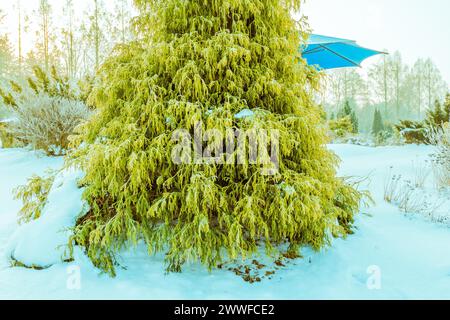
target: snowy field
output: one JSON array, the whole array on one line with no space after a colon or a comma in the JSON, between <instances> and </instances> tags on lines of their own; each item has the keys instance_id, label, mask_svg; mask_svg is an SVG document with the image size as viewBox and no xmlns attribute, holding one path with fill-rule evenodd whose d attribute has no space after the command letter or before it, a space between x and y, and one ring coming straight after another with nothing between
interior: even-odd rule
<instances>
[{"instance_id":1,"label":"snowy field","mask_svg":"<svg viewBox=\"0 0 450 320\"><path fill-rule=\"evenodd\" d=\"M383 200L384 186L391 173L413 181L418 171L425 169L433 149L426 146L410 146L373 148L350 145L334 145L330 146L343 160L339 175L366 178L360 188L370 190L376 204L368 208L363 208L357 220L355 234L345 240L336 239L331 247L317 254L308 249L302 249L303 259L291 262L280 268L273 277L254 284L249 284L225 268L210 273L199 265L186 266L182 274L165 274L162 254L150 258L142 246L123 254L117 277L113 279L100 273L81 252L76 252L75 261L69 264L58 262L62 249L52 242L62 242L66 236L65 230L57 230L58 226L74 221L73 212L80 210L79 193L73 185L77 173L68 173L58 181L51 195L51 201L42 218L30 226L18 226L17 213L21 205L19 201L13 199L12 190L33 174L42 174L49 168L58 168L62 166L62 159L44 157L34 152L18 149L0 150L0 299L228 299L450 299L450 225L445 222L450 215L450 205L448 193L439 193L433 185L433 174L427 171L425 184L416 194L421 196L428 195L432 202L442 204L430 214L403 213L397 206L389 204ZM29 264L52 265L43 270L35 270L18 267L11 268L11 255Z\"/></svg>"}]
</instances>

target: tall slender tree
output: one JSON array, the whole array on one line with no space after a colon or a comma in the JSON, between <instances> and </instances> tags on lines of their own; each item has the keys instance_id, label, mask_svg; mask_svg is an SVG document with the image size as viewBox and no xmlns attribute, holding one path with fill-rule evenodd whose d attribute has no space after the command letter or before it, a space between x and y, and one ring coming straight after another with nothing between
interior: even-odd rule
<instances>
[{"instance_id":1,"label":"tall slender tree","mask_svg":"<svg viewBox=\"0 0 450 320\"><path fill-rule=\"evenodd\" d=\"M85 14L88 20L83 22L81 29L85 40L84 53L84 59L86 64L90 64L84 67L92 72L92 69L97 70L98 68L110 51L112 47L112 36L113 32L111 29L108 36L108 30L111 23L110 18L110 14L107 10L103 1L101 0L92 0L90 9Z\"/></svg>"},{"instance_id":2,"label":"tall slender tree","mask_svg":"<svg viewBox=\"0 0 450 320\"><path fill-rule=\"evenodd\" d=\"M130 25L131 15L131 8L128 0L115 0L115 9L114 22L112 26L112 29L114 37L114 42L119 43L125 43L132 38Z\"/></svg>"},{"instance_id":3,"label":"tall slender tree","mask_svg":"<svg viewBox=\"0 0 450 320\"><path fill-rule=\"evenodd\" d=\"M0 33L0 83L5 81L7 77L10 73L13 65L13 49L9 37L7 33ZM5 21L5 15L0 8L0 28Z\"/></svg>"},{"instance_id":4,"label":"tall slender tree","mask_svg":"<svg viewBox=\"0 0 450 320\"><path fill-rule=\"evenodd\" d=\"M73 0L66 0L64 4L63 11L66 20L65 25L62 30L63 39L62 44L64 51L64 57L66 72L69 77L73 79L76 75L77 69L77 54L76 41L74 21L74 5Z\"/></svg>"},{"instance_id":5,"label":"tall slender tree","mask_svg":"<svg viewBox=\"0 0 450 320\"><path fill-rule=\"evenodd\" d=\"M379 135L377 134L384 130L383 118L382 117L381 112L377 109L375 109L373 119L372 130L372 134L375 136Z\"/></svg>"},{"instance_id":6,"label":"tall slender tree","mask_svg":"<svg viewBox=\"0 0 450 320\"><path fill-rule=\"evenodd\" d=\"M51 7L48 0L39 0L38 14L40 18L40 28L39 32L41 39L41 48L44 61L44 66L46 71L48 72L50 67L50 40L51 36L50 32L51 16Z\"/></svg>"},{"instance_id":7,"label":"tall slender tree","mask_svg":"<svg viewBox=\"0 0 450 320\"><path fill-rule=\"evenodd\" d=\"M17 29L18 35L18 60L19 66L22 66L23 60L23 45L22 41L23 25L23 15L22 11L21 0L17 0L16 5L17 12L18 16L18 25Z\"/></svg>"}]
</instances>

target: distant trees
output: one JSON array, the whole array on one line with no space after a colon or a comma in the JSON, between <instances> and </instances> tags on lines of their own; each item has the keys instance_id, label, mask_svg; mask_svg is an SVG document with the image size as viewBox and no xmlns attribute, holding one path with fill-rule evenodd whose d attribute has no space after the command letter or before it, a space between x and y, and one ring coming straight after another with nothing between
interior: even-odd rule
<instances>
[{"instance_id":1,"label":"distant trees","mask_svg":"<svg viewBox=\"0 0 450 320\"><path fill-rule=\"evenodd\" d=\"M433 143L432 138L430 141L430 132L441 131L443 127L448 127L450 119L450 94L447 94L446 99L443 105L437 100L435 102L433 108L427 111L425 120L421 121L417 121L403 120L395 126L404 138L407 143Z\"/></svg>"},{"instance_id":2,"label":"distant trees","mask_svg":"<svg viewBox=\"0 0 450 320\"><path fill-rule=\"evenodd\" d=\"M22 1L18 0L16 2L16 6L18 17L18 23L17 27L18 37L17 41L18 47L18 61L19 65L22 65L23 59L22 37L23 25L23 20L22 22L23 17L22 12L21 2Z\"/></svg>"},{"instance_id":3,"label":"distant trees","mask_svg":"<svg viewBox=\"0 0 450 320\"><path fill-rule=\"evenodd\" d=\"M368 70L367 77L363 77L356 69L331 70L328 74L326 85L327 91L323 104L329 115L338 113L343 108L346 101L351 103L359 124L359 130L365 133L371 133L373 128L374 114L378 111L386 123L396 123L400 120L408 119L413 120L422 120L426 117L427 111L434 108L434 100L442 101L448 89L447 85L443 79L441 73L431 59L420 59L412 66L405 64L400 53L396 52L392 54L384 56Z\"/></svg>"},{"instance_id":4,"label":"distant trees","mask_svg":"<svg viewBox=\"0 0 450 320\"><path fill-rule=\"evenodd\" d=\"M77 41L75 33L75 28L74 5L73 0L65 0L63 11L65 17L65 21L64 26L61 31L62 35L62 57L63 63L66 73L70 78L74 78L77 75L78 51Z\"/></svg>"},{"instance_id":5,"label":"distant trees","mask_svg":"<svg viewBox=\"0 0 450 320\"><path fill-rule=\"evenodd\" d=\"M358 120L356 115L353 109L350 104L350 101L346 100L348 101L345 101L344 106L340 112L338 114L338 119L348 117L350 121L352 129L351 131L354 133L358 133L359 129Z\"/></svg>"},{"instance_id":6,"label":"distant trees","mask_svg":"<svg viewBox=\"0 0 450 320\"><path fill-rule=\"evenodd\" d=\"M91 65L95 71L97 69L114 46L119 43L124 43L132 39L130 23L132 12L130 0L117 0L111 1L114 5L113 10L109 10L106 4L103 0L91 0L90 8L85 11L84 15L85 19L81 25L81 33L84 40L84 59L85 65Z\"/></svg>"},{"instance_id":7,"label":"distant trees","mask_svg":"<svg viewBox=\"0 0 450 320\"><path fill-rule=\"evenodd\" d=\"M23 0L14 0L14 8L17 18L15 25L4 26L5 34L0 33L0 72L5 72L5 64L17 64L24 73L29 73L34 65L39 65L47 72L51 71L52 66L56 66L61 73L70 78L80 79L88 75L93 75L98 67L116 44L130 41L133 37L130 25L134 12L131 0L111 0L107 2L103 0L89 0L83 9L75 0L64 0L60 6L55 6L56 0L39 0L34 2L35 7L25 7ZM13 47L9 41L8 34L15 33L17 40ZM23 39L33 37L33 45L31 49Z\"/></svg>"},{"instance_id":8,"label":"distant trees","mask_svg":"<svg viewBox=\"0 0 450 320\"><path fill-rule=\"evenodd\" d=\"M447 98L445 104L446 105L441 105L441 104L437 99L435 102L434 108L429 110L428 109L426 121L430 126L434 126L437 127L441 126L445 123L450 121L450 108L448 104L450 102L449 99L449 94L447 94Z\"/></svg>"},{"instance_id":9,"label":"distant trees","mask_svg":"<svg viewBox=\"0 0 450 320\"><path fill-rule=\"evenodd\" d=\"M8 36L7 34L0 34L0 85L1 83L1 78L5 77L10 73L12 64L13 56L13 49ZM4 12L0 10L0 27L4 22L5 16Z\"/></svg>"},{"instance_id":10,"label":"distant trees","mask_svg":"<svg viewBox=\"0 0 450 320\"><path fill-rule=\"evenodd\" d=\"M39 26L39 30L37 33L40 40L38 43L38 53L42 56L40 56L43 60L46 71L49 71L50 65L50 43L53 39L53 34L51 30L51 7L48 0L39 0L39 7L37 13L40 21Z\"/></svg>"},{"instance_id":11,"label":"distant trees","mask_svg":"<svg viewBox=\"0 0 450 320\"><path fill-rule=\"evenodd\" d=\"M130 22L132 15L130 8L129 1L127 0L116 0L114 10L116 12L113 16L114 22L112 25L113 34L112 32L113 40L116 43L125 43L132 38L132 35L129 21Z\"/></svg>"},{"instance_id":12,"label":"distant trees","mask_svg":"<svg viewBox=\"0 0 450 320\"><path fill-rule=\"evenodd\" d=\"M447 121L450 122L450 93L447 93L445 101L443 107L443 109L446 115L448 116Z\"/></svg>"}]
</instances>

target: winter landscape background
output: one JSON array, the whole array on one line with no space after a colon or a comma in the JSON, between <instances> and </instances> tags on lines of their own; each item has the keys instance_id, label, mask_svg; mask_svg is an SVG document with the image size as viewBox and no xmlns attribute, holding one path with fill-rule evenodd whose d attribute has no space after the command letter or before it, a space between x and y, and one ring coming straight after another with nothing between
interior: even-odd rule
<instances>
[{"instance_id":1,"label":"winter landscape background","mask_svg":"<svg viewBox=\"0 0 450 320\"><path fill-rule=\"evenodd\" d=\"M145 236L132 245L133 237L108 223L99 227L110 228L126 240L112 250L117 253L115 267L95 262L95 254L87 254L86 248L101 237L90 229L80 231L74 248L68 245L75 227L95 219L83 193L94 184L107 195L143 184L141 175L118 186L114 173L104 185L97 181L96 172L115 171L112 167L95 169L92 156L99 145L114 154L101 160L132 172L154 169L138 157L151 149L141 146L163 136L157 129L173 130L175 119L195 117L199 108L204 119L227 119L237 126L266 119L248 106L226 104L226 112L215 106L209 93L219 87L217 95L246 95L239 90L239 67L248 63L246 43L235 45L232 33L223 35L234 49L220 53L229 58L217 64L231 72L231 85L225 89L220 84L208 87L197 76L206 64L193 62L185 77L173 77L173 83L183 82L183 86L174 96L181 99L179 109L168 107L175 99L167 99L167 114L156 108L144 108L139 98L147 101L167 91L156 91L157 77L145 77L142 65L133 65L137 60L151 68L160 63L140 46L147 41L144 1L113 0L56 1L48 0L17 0L0 4L0 299L450 299L450 65L449 20L441 15L450 9L447 0L413 1L352 1L310 0L292 15L298 19L302 35L313 32L353 39L389 54L369 58L360 68L319 71L299 62L302 85L299 100L308 106L288 109L295 119L307 115L319 125L304 124L303 141L311 151L316 155L314 136L327 143L324 148L340 157L336 180L330 180L329 187L341 182L361 192L361 205L348 236L336 237L316 251L309 246L302 246L294 258L287 253L272 257L267 256L262 245L258 247L259 255L225 261L211 270L200 262L183 261L181 273L166 273L167 258L163 251L149 255ZM281 111L263 105L268 101L279 101L297 86L285 78L278 82L263 75L254 95L264 110L285 116ZM154 129L146 119L141 122L121 118L134 110L159 122ZM173 71L169 59L188 47L181 43L167 59L165 77ZM159 132L157 137L148 138L148 132L139 136L142 123ZM107 207L108 200L92 192L99 208ZM306 184L312 188L321 183L320 172ZM293 191L283 182L276 185L285 194ZM86 175L80 168L90 172L90 185L80 183ZM322 164L330 160L325 157L308 162ZM148 156L161 152L154 144ZM69 165L74 159L84 163L78 167ZM139 200L133 209L147 206ZM206 225L216 228L219 223L212 221ZM124 70L130 70L129 79L123 77ZM196 99L206 105L188 104ZM275 63L273 74L277 74L279 63ZM170 186L161 195L162 200L169 192ZM317 219L314 211L306 218ZM274 52L286 44L276 44ZM199 235L206 223L200 222ZM166 85L168 93L176 86ZM169 180L157 183L166 187ZM146 93L136 95L137 88ZM135 227L125 224L128 231ZM92 233L84 239L86 230ZM335 209L347 206L341 203Z\"/></svg>"}]
</instances>

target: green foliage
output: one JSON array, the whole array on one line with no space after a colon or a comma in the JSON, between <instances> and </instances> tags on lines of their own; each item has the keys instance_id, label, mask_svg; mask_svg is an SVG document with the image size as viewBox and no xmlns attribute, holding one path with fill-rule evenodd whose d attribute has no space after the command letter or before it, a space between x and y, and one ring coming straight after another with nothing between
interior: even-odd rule
<instances>
[{"instance_id":1,"label":"green foliage","mask_svg":"<svg viewBox=\"0 0 450 320\"><path fill-rule=\"evenodd\" d=\"M0 148L10 148L14 146L15 145L15 141L13 135L10 133L9 133L7 128L8 124L4 122L0 122Z\"/></svg>"},{"instance_id":2,"label":"green foliage","mask_svg":"<svg viewBox=\"0 0 450 320\"><path fill-rule=\"evenodd\" d=\"M448 94L445 101L443 105L438 101L435 101L435 105L433 109L428 110L426 119L423 121L412 121L406 120L402 121L397 125L395 126L398 131L401 132L407 143L424 144L432 144L434 143L430 138L428 133L431 131L441 130L447 122L448 124L450 120L450 94Z\"/></svg>"},{"instance_id":3,"label":"green foliage","mask_svg":"<svg viewBox=\"0 0 450 320\"><path fill-rule=\"evenodd\" d=\"M428 111L427 113L427 117L425 121L428 126L431 127L442 127L443 124L450 121L449 120L450 118L449 107L441 106L440 102L436 99L434 109ZM448 101L445 102L448 103Z\"/></svg>"},{"instance_id":4,"label":"green foliage","mask_svg":"<svg viewBox=\"0 0 450 320\"><path fill-rule=\"evenodd\" d=\"M344 105L343 109L338 113L338 119L344 118L348 117L350 120L352 128L350 132L354 133L358 133L359 129L358 119L356 115L356 114L351 106L349 101L347 100Z\"/></svg>"},{"instance_id":5,"label":"green foliage","mask_svg":"<svg viewBox=\"0 0 450 320\"><path fill-rule=\"evenodd\" d=\"M381 146L386 145L389 140L390 139L391 139L393 135L392 132L385 130L381 131L379 131L375 136L375 143L377 146Z\"/></svg>"},{"instance_id":6,"label":"green foliage","mask_svg":"<svg viewBox=\"0 0 450 320\"><path fill-rule=\"evenodd\" d=\"M48 74L39 66L35 66L31 69L33 70L34 77L29 77L28 80L29 87L33 90L35 94L39 94L44 93L51 97L59 97L68 99L79 100L78 92L78 88L71 84L70 80L66 77L60 75L57 70L55 66L52 66L50 74Z\"/></svg>"},{"instance_id":7,"label":"green foliage","mask_svg":"<svg viewBox=\"0 0 450 320\"><path fill-rule=\"evenodd\" d=\"M99 82L88 100L99 109L91 120L79 127L80 135L73 143L80 147L70 155L71 163L80 167L86 173L81 185L85 186L84 198L90 205L91 211L78 221L70 246L81 245L96 266L114 276L115 256L122 249L142 241L146 243L150 254L165 251L168 271L180 271L183 264L197 260L212 269L225 258L235 259L255 254L260 244L264 244L268 254L273 253L279 244L288 242L292 249L307 245L318 251L330 242L330 236L345 236L350 232L353 216L358 211L361 194L342 179L336 177L337 157L326 148L327 138L320 109L313 101L313 89L318 87L319 74L299 56L300 40L307 37L304 19L297 23L291 18L291 11L300 6L301 1L253 0L177 1L135 0L141 15L134 20L140 41L119 47L99 71ZM175 144L171 138L175 129L185 129L193 134L197 121L202 121L203 129L277 129L280 133L280 169L274 176L261 175L259 164L173 164L171 154ZM254 110L254 116L238 120L234 115L246 109Z\"/></svg>"},{"instance_id":8,"label":"green foliage","mask_svg":"<svg viewBox=\"0 0 450 320\"><path fill-rule=\"evenodd\" d=\"M3 98L3 102L14 109L17 109L19 103L34 95L39 95L44 94L53 97L75 100L82 100L86 95L86 93L74 84L66 77L60 75L55 66L52 66L50 74L48 74L39 66L36 65L32 67L33 76L27 77L27 86L24 86L14 81L10 80L10 90L0 89L0 97Z\"/></svg>"},{"instance_id":9,"label":"green foliage","mask_svg":"<svg viewBox=\"0 0 450 320\"><path fill-rule=\"evenodd\" d=\"M428 139L427 138L427 129L424 122L418 121L403 120L394 127L398 130L405 140L406 144L418 144L427 143Z\"/></svg>"},{"instance_id":10,"label":"green foliage","mask_svg":"<svg viewBox=\"0 0 450 320\"><path fill-rule=\"evenodd\" d=\"M335 119L337 120L330 120L328 124L331 131L333 132L336 137L341 138L345 137L352 133L353 133L354 127L350 116L346 116L346 117Z\"/></svg>"},{"instance_id":11,"label":"green foliage","mask_svg":"<svg viewBox=\"0 0 450 320\"><path fill-rule=\"evenodd\" d=\"M11 93L12 92L5 92L1 87L0 89L0 96L3 100L3 102L6 106L10 106L11 107L16 108L17 106L16 100Z\"/></svg>"},{"instance_id":12,"label":"green foliage","mask_svg":"<svg viewBox=\"0 0 450 320\"><path fill-rule=\"evenodd\" d=\"M384 126L381 113L377 108L374 112L373 122L372 129L372 134L375 136L377 136L380 132L384 130Z\"/></svg>"},{"instance_id":13,"label":"green foliage","mask_svg":"<svg viewBox=\"0 0 450 320\"><path fill-rule=\"evenodd\" d=\"M54 180L55 175L53 173L49 173L47 177L41 177L34 175L30 178L28 180L27 184L19 187L15 191L15 198L22 201L23 205L19 213L20 221L26 223L32 220L36 220L41 216L43 208L47 202L47 198Z\"/></svg>"},{"instance_id":14,"label":"green foliage","mask_svg":"<svg viewBox=\"0 0 450 320\"><path fill-rule=\"evenodd\" d=\"M450 123L450 93L447 93L445 101L443 107L443 111L445 115L448 123L449 121Z\"/></svg>"}]
</instances>

